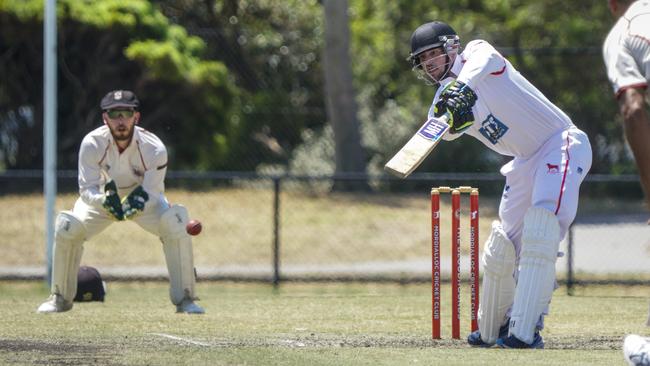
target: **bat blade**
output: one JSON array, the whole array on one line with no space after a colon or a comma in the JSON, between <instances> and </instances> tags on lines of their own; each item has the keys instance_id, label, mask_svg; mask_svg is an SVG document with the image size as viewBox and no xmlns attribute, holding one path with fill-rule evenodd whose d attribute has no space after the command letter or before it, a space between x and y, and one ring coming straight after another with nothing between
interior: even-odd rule
<instances>
[{"instance_id":1,"label":"bat blade","mask_svg":"<svg viewBox=\"0 0 650 366\"><path fill-rule=\"evenodd\" d=\"M428 119L417 132L386 164L384 169L391 174L403 179L412 173L432 151L442 138L449 130L450 126L447 123L448 117L445 115L437 119L433 118Z\"/></svg>"}]
</instances>

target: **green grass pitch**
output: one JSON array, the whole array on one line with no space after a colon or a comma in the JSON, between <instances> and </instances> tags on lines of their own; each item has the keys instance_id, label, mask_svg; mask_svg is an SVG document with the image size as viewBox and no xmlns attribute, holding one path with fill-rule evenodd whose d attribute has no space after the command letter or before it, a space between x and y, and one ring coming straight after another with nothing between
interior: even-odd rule
<instances>
[{"instance_id":1,"label":"green grass pitch","mask_svg":"<svg viewBox=\"0 0 650 366\"><path fill-rule=\"evenodd\" d=\"M406 285L349 283L286 283L275 289L268 284L247 283L199 282L198 293L207 312L203 315L176 314L168 299L167 283L161 282L109 282L106 303L76 303L71 311L59 314L36 314L35 309L48 295L43 282L0 282L0 307L2 311L0 334L0 364L29 365L366 365L624 365L621 347L624 336L629 333L650 333L644 325L648 308L647 288L591 286L577 289L575 296L567 296L563 288L556 291L543 335L548 347L544 350L472 349L462 340L450 340L449 303L449 286L443 286L443 341L430 340L430 286L425 284ZM467 288L463 288L463 306L462 333L465 338L469 327L468 319Z\"/></svg>"}]
</instances>

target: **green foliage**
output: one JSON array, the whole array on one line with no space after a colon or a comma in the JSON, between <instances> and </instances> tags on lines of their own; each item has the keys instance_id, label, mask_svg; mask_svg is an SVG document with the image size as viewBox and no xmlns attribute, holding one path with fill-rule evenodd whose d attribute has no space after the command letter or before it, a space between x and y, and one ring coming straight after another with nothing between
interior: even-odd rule
<instances>
[{"instance_id":1,"label":"green foliage","mask_svg":"<svg viewBox=\"0 0 650 366\"><path fill-rule=\"evenodd\" d=\"M289 168L289 173L300 175L330 175L335 173L334 157L335 153L334 148L334 134L332 128L328 125L318 132L311 130L306 130L303 134L302 139L304 143L295 149Z\"/></svg>"},{"instance_id":2,"label":"green foliage","mask_svg":"<svg viewBox=\"0 0 650 366\"><path fill-rule=\"evenodd\" d=\"M97 102L109 88L134 88L143 102L143 126L160 135L172 150L172 168L255 170L260 164L280 165L289 170L321 167L312 173L326 172L332 161L304 164L305 160L329 159L322 144L334 144L327 131L321 58L324 31L323 6L316 0L253 0L239 1L213 0L107 0L99 1L59 0L59 168L76 167L76 151L81 136L100 123ZM601 44L613 21L604 2L583 2L519 0L442 0L437 2L401 0L350 0L351 57L364 144L368 152L368 171L375 172L415 130L425 118L435 90L415 78L406 60L411 32L422 23L437 19L447 21L459 32L463 44L480 37L499 49L525 76L590 135L594 149L593 172L634 173L634 163L625 144L601 55ZM0 121L0 137L11 142L0 144L0 155L6 167L41 168L41 152L33 147L42 145L42 30L43 6L41 0L0 0ZM505 161L469 137L439 147L434 158L426 160L420 171L493 171Z\"/></svg>"},{"instance_id":3,"label":"green foliage","mask_svg":"<svg viewBox=\"0 0 650 366\"><path fill-rule=\"evenodd\" d=\"M16 17L22 21L28 22L32 20L41 20L42 22L44 11L43 13L44 2L37 0L0 0L0 11L5 12L11 10L11 12L15 14Z\"/></svg>"},{"instance_id":4,"label":"green foliage","mask_svg":"<svg viewBox=\"0 0 650 366\"><path fill-rule=\"evenodd\" d=\"M409 115L393 118L393 133L386 135L381 144L374 144L376 150L371 151L370 164L375 167L389 158L399 144L405 142L425 118L435 90L425 85L408 72L410 65L405 60L410 51L410 35L417 26L428 21L441 20L451 24L460 35L462 44L478 38L487 40L500 50L527 78L570 116L577 125L588 133L594 146L593 172L628 172L634 169L634 164L625 150L620 128L615 120L616 108L606 77L600 49L603 40L613 22L605 3L568 2L559 0L541 2L532 0L487 0L439 1L434 4L422 1L351 1L352 53L355 57L353 66L362 106L364 124L374 129L384 113L398 106L409 110ZM420 171L494 171L504 160L469 138L463 138L459 141L442 145L435 153L436 158L426 160Z\"/></svg>"},{"instance_id":5,"label":"green foliage","mask_svg":"<svg viewBox=\"0 0 650 366\"><path fill-rule=\"evenodd\" d=\"M98 102L107 91L121 88L134 90L141 100L143 117L141 125L159 135L168 144L172 169L192 168L214 169L226 166L230 137L238 132L231 118L239 93L223 63L205 58L206 42L195 36L190 36L184 28L172 24L151 2L143 0L125 1L116 0L94 1L60 0L58 4L59 96L59 168L76 168L78 146L83 135L102 124ZM41 145L42 113L32 113L33 120L15 117L17 109L42 110L42 92L41 83L42 57L37 57L42 39L42 0L21 2L8 1L0 3L0 53L5 57L0 74L11 82L0 84L0 121L12 120L15 127L0 130L0 135L19 142L13 151L3 150L7 167L25 168L42 166L42 152L29 147ZM26 48L31 52L20 51Z\"/></svg>"},{"instance_id":6,"label":"green foliage","mask_svg":"<svg viewBox=\"0 0 650 366\"><path fill-rule=\"evenodd\" d=\"M218 1L188 0L181 2L170 0L155 0L161 11L190 33L200 36L206 44L205 56L226 64L230 78L243 90L239 95L241 109L235 111L231 119L237 127L235 132L224 135L229 146L226 169L233 170L255 170L259 164L288 164L289 152L301 143L302 130L325 124L322 73L319 61L322 43L322 8L317 1L280 0Z\"/></svg>"}]
</instances>

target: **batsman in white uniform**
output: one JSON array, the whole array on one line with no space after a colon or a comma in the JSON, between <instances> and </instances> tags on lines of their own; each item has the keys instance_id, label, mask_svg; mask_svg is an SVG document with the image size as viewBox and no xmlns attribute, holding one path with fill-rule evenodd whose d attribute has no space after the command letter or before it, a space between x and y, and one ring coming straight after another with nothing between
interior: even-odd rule
<instances>
[{"instance_id":1,"label":"batsman in white uniform","mask_svg":"<svg viewBox=\"0 0 650 366\"><path fill-rule=\"evenodd\" d=\"M479 330L469 335L468 342L475 346L490 346L496 344L505 348L544 348L540 332L555 286L555 264L560 243L576 215L580 185L591 167L592 153L588 137L571 122L570 118L521 75L492 45L482 40L470 41L461 54L459 37L450 26L442 22L429 22L418 27L412 35L410 60L417 75L432 85L440 84L428 114L437 117L447 114L451 129L444 140L453 140L463 135L472 136L499 154L514 158L500 169L506 181L499 209L499 220L492 223L492 231L485 245L482 261L483 271L482 296L478 312Z\"/></svg>"},{"instance_id":2,"label":"batsman in white uniform","mask_svg":"<svg viewBox=\"0 0 650 366\"><path fill-rule=\"evenodd\" d=\"M650 210L650 118L648 114L646 101L648 84L650 77L650 1L646 0L633 1L629 0L608 0L610 11L618 20L609 33L603 45L603 55L609 78L622 116L625 135L628 143L634 155L642 186L645 193L646 205Z\"/></svg>"},{"instance_id":3,"label":"batsman in white uniform","mask_svg":"<svg viewBox=\"0 0 650 366\"><path fill-rule=\"evenodd\" d=\"M608 0L609 9L617 21L610 31L603 45L603 55L609 79L622 116L625 136L633 152L645 195L647 208L650 208L650 119L648 115L646 102L648 83L650 79L650 0ZM624 344L624 353L626 361L631 365L641 365L650 366L650 339L636 335L627 335ZM650 312L646 324L650 326Z\"/></svg>"},{"instance_id":4,"label":"batsman in white uniform","mask_svg":"<svg viewBox=\"0 0 650 366\"><path fill-rule=\"evenodd\" d=\"M38 308L39 313L51 313L69 311L72 307L77 288L77 274L83 250L83 243L117 221L132 220L144 229L161 238L170 280L170 298L178 313L204 313L204 309L195 303L195 275L191 237L186 231L188 212L182 205L170 205L164 195L164 181L167 165L167 152L165 146L156 135L136 125L142 115L138 112L139 102L133 91L118 90L107 93L100 103L104 125L88 133L82 141L79 153L78 179L80 195L72 211L62 211L57 215L53 251L51 297Z\"/></svg>"}]
</instances>

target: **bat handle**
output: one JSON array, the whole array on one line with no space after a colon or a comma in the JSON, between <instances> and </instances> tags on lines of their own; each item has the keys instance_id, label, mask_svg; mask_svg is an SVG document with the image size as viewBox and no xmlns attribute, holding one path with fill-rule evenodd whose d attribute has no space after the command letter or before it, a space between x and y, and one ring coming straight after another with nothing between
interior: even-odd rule
<instances>
[{"instance_id":1,"label":"bat handle","mask_svg":"<svg viewBox=\"0 0 650 366\"><path fill-rule=\"evenodd\" d=\"M449 124L449 115L450 114L446 113L441 116L437 118L437 120L444 123Z\"/></svg>"}]
</instances>

